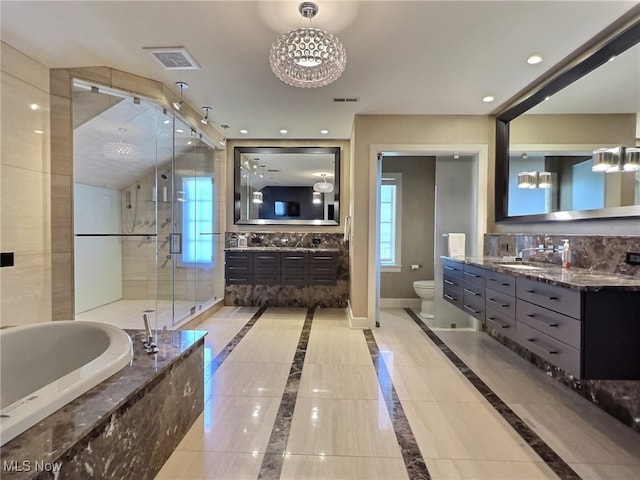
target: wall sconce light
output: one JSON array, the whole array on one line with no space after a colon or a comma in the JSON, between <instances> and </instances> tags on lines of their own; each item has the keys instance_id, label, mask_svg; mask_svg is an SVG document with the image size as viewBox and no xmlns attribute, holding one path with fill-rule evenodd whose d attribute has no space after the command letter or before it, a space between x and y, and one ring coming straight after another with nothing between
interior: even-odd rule
<instances>
[{"instance_id":1,"label":"wall sconce light","mask_svg":"<svg viewBox=\"0 0 640 480\"><path fill-rule=\"evenodd\" d=\"M174 108L179 111L183 104L184 104L183 95L183 89L185 89L189 87L187 83L183 82L176 82L176 84L175 85L179 87L180 91L180 100L173 103Z\"/></svg>"},{"instance_id":2,"label":"wall sconce light","mask_svg":"<svg viewBox=\"0 0 640 480\"><path fill-rule=\"evenodd\" d=\"M252 202L258 204L262 204L263 202L263 193L260 191L254 191L252 195Z\"/></svg>"},{"instance_id":3,"label":"wall sconce light","mask_svg":"<svg viewBox=\"0 0 640 480\"><path fill-rule=\"evenodd\" d=\"M640 171L640 147L627 147L624 152L623 171Z\"/></svg>"},{"instance_id":4,"label":"wall sconce light","mask_svg":"<svg viewBox=\"0 0 640 480\"><path fill-rule=\"evenodd\" d=\"M551 172L540 171L537 176L538 178L537 187L540 188L551 188L552 186L552 176Z\"/></svg>"},{"instance_id":5,"label":"wall sconce light","mask_svg":"<svg viewBox=\"0 0 640 480\"><path fill-rule=\"evenodd\" d=\"M595 150L592 157L592 171L597 172L604 172L608 173L618 171L620 171L623 152L623 147L615 147L613 148L603 148Z\"/></svg>"},{"instance_id":6,"label":"wall sconce light","mask_svg":"<svg viewBox=\"0 0 640 480\"><path fill-rule=\"evenodd\" d=\"M518 188L525 189L531 189L537 187L537 172L522 172L518 173Z\"/></svg>"},{"instance_id":7,"label":"wall sconce light","mask_svg":"<svg viewBox=\"0 0 640 480\"><path fill-rule=\"evenodd\" d=\"M322 194L323 193L314 191L312 194L312 203L315 204L321 204L322 202Z\"/></svg>"}]
</instances>

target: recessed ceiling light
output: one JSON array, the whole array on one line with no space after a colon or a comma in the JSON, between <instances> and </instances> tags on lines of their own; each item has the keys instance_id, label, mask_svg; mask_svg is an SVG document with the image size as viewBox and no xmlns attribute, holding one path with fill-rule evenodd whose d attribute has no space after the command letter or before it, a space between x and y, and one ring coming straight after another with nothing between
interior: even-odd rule
<instances>
[{"instance_id":1,"label":"recessed ceiling light","mask_svg":"<svg viewBox=\"0 0 640 480\"><path fill-rule=\"evenodd\" d=\"M484 97L483 97L482 101L486 103L490 103L494 101L495 100L494 96L488 95Z\"/></svg>"},{"instance_id":2,"label":"recessed ceiling light","mask_svg":"<svg viewBox=\"0 0 640 480\"><path fill-rule=\"evenodd\" d=\"M33 131L37 134L42 134L44 133L43 130L35 130Z\"/></svg>"},{"instance_id":3,"label":"recessed ceiling light","mask_svg":"<svg viewBox=\"0 0 640 480\"><path fill-rule=\"evenodd\" d=\"M543 57L541 55L537 54L533 54L527 59L527 63L531 65L533 65L541 63L543 61Z\"/></svg>"},{"instance_id":4,"label":"recessed ceiling light","mask_svg":"<svg viewBox=\"0 0 640 480\"><path fill-rule=\"evenodd\" d=\"M241 129L240 131L241 135L242 133L243 135L248 133L248 130L246 129Z\"/></svg>"},{"instance_id":5,"label":"recessed ceiling light","mask_svg":"<svg viewBox=\"0 0 640 480\"><path fill-rule=\"evenodd\" d=\"M287 134L288 132L289 131L285 129L281 129L280 132L282 134Z\"/></svg>"},{"instance_id":6,"label":"recessed ceiling light","mask_svg":"<svg viewBox=\"0 0 640 480\"><path fill-rule=\"evenodd\" d=\"M168 119L166 119L162 122L165 124L169 124L171 121Z\"/></svg>"},{"instance_id":7,"label":"recessed ceiling light","mask_svg":"<svg viewBox=\"0 0 640 480\"><path fill-rule=\"evenodd\" d=\"M325 129L323 129L319 132L323 135L327 135L329 132L329 130Z\"/></svg>"},{"instance_id":8,"label":"recessed ceiling light","mask_svg":"<svg viewBox=\"0 0 640 480\"><path fill-rule=\"evenodd\" d=\"M36 111L41 109L41 108L37 103L36 105L35 103L30 105L31 110L32 110Z\"/></svg>"},{"instance_id":9,"label":"recessed ceiling light","mask_svg":"<svg viewBox=\"0 0 640 480\"><path fill-rule=\"evenodd\" d=\"M616 58L615 54L614 56L611 56L608 61L610 62L615 60Z\"/></svg>"},{"instance_id":10,"label":"recessed ceiling light","mask_svg":"<svg viewBox=\"0 0 640 480\"><path fill-rule=\"evenodd\" d=\"M179 129L174 130L178 133L184 133L184 131L185 130Z\"/></svg>"}]
</instances>

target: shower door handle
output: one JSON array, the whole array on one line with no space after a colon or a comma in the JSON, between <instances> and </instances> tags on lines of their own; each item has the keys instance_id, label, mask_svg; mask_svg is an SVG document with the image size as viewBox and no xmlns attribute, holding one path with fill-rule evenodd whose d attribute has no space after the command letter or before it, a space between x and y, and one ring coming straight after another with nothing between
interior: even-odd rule
<instances>
[{"instance_id":1,"label":"shower door handle","mask_svg":"<svg viewBox=\"0 0 640 480\"><path fill-rule=\"evenodd\" d=\"M172 233L168 236L170 236L170 254L182 254L182 234L180 233Z\"/></svg>"}]
</instances>

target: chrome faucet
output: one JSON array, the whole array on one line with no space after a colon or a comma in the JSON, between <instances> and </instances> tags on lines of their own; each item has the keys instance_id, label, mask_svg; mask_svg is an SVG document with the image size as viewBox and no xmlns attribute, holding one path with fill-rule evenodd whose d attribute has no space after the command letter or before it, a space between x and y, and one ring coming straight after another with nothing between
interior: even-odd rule
<instances>
[{"instance_id":1,"label":"chrome faucet","mask_svg":"<svg viewBox=\"0 0 640 480\"><path fill-rule=\"evenodd\" d=\"M544 251L544 245L540 245L536 247L531 247L525 248L519 252L518 257L524 261L524 253L528 252L539 251ZM530 259L530 254L529 257Z\"/></svg>"},{"instance_id":2,"label":"chrome faucet","mask_svg":"<svg viewBox=\"0 0 640 480\"><path fill-rule=\"evenodd\" d=\"M154 312L154 310L145 310L143 313L143 320L145 329L145 333L146 339L143 343L146 353L157 353L158 351L157 345L155 344L148 315L150 313Z\"/></svg>"}]
</instances>

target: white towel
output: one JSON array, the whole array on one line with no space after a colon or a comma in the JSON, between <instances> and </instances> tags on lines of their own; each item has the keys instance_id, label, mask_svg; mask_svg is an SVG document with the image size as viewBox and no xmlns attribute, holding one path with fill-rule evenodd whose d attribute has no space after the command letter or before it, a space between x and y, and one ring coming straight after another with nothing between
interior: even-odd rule
<instances>
[{"instance_id":1,"label":"white towel","mask_svg":"<svg viewBox=\"0 0 640 480\"><path fill-rule=\"evenodd\" d=\"M448 256L458 258L465 257L465 233L449 233L447 236L448 252Z\"/></svg>"},{"instance_id":2,"label":"white towel","mask_svg":"<svg viewBox=\"0 0 640 480\"><path fill-rule=\"evenodd\" d=\"M345 243L350 241L351 235L351 216L346 216L344 220L344 231L343 240Z\"/></svg>"}]
</instances>

